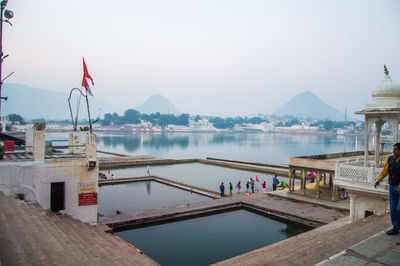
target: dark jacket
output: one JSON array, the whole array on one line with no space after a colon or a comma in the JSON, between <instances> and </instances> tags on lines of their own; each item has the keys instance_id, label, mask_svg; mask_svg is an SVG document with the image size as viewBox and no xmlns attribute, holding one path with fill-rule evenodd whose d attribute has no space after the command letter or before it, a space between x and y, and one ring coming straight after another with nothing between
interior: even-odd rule
<instances>
[{"instance_id":1,"label":"dark jacket","mask_svg":"<svg viewBox=\"0 0 400 266\"><path fill-rule=\"evenodd\" d=\"M388 159L388 166L389 180L389 184L393 186L398 186L400 183L400 160L397 164L396 161L395 156L390 156Z\"/></svg>"}]
</instances>

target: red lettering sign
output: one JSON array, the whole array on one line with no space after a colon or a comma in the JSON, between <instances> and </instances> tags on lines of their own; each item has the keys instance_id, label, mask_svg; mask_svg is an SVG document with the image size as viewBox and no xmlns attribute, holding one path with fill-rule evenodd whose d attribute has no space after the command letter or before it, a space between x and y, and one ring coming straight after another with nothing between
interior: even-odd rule
<instances>
[{"instance_id":1,"label":"red lettering sign","mask_svg":"<svg viewBox=\"0 0 400 266\"><path fill-rule=\"evenodd\" d=\"M90 193L88 194L79 194L79 206L89 205L93 205L97 204L97 193Z\"/></svg>"}]
</instances>

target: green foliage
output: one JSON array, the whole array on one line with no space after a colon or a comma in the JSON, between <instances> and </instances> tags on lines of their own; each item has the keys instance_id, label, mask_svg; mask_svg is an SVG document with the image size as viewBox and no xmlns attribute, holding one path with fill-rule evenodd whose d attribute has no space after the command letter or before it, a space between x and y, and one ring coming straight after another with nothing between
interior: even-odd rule
<instances>
[{"instance_id":1,"label":"green foliage","mask_svg":"<svg viewBox=\"0 0 400 266\"><path fill-rule=\"evenodd\" d=\"M106 113L104 116L104 118L105 119L101 120L101 124L104 126L109 126L111 123L112 119L112 115L110 113Z\"/></svg>"},{"instance_id":2,"label":"green foliage","mask_svg":"<svg viewBox=\"0 0 400 266\"><path fill-rule=\"evenodd\" d=\"M189 124L189 116L190 118L189 114L184 114L180 115L177 119L178 120L177 123L179 125L188 126Z\"/></svg>"},{"instance_id":3,"label":"green foliage","mask_svg":"<svg viewBox=\"0 0 400 266\"><path fill-rule=\"evenodd\" d=\"M82 126L84 127L80 127L80 131L89 131L89 126Z\"/></svg>"},{"instance_id":4,"label":"green foliage","mask_svg":"<svg viewBox=\"0 0 400 266\"><path fill-rule=\"evenodd\" d=\"M47 121L43 118L37 118L39 119L34 119L30 120L33 122L41 122L45 123Z\"/></svg>"},{"instance_id":5,"label":"green foliage","mask_svg":"<svg viewBox=\"0 0 400 266\"><path fill-rule=\"evenodd\" d=\"M0 144L0 154L4 153L6 149L6 147Z\"/></svg>"},{"instance_id":6,"label":"green foliage","mask_svg":"<svg viewBox=\"0 0 400 266\"><path fill-rule=\"evenodd\" d=\"M223 129L230 128L227 126L231 124L229 122L227 123L224 121L226 120L220 117L212 117L210 118L209 119L210 123L212 123L215 128L219 129Z\"/></svg>"},{"instance_id":7,"label":"green foliage","mask_svg":"<svg viewBox=\"0 0 400 266\"><path fill-rule=\"evenodd\" d=\"M22 117L20 115L16 114L9 114L8 117L9 120L14 126L15 122L19 122L19 124L23 125L27 124L26 123Z\"/></svg>"},{"instance_id":8,"label":"green foliage","mask_svg":"<svg viewBox=\"0 0 400 266\"><path fill-rule=\"evenodd\" d=\"M39 130L44 130L46 127L46 123L44 122L35 122L33 126L33 129L36 130L41 131Z\"/></svg>"},{"instance_id":9,"label":"green foliage","mask_svg":"<svg viewBox=\"0 0 400 266\"><path fill-rule=\"evenodd\" d=\"M125 111L124 116L126 123L135 124L139 124L140 122L140 112L136 111L138 110L131 109L129 109Z\"/></svg>"}]
</instances>

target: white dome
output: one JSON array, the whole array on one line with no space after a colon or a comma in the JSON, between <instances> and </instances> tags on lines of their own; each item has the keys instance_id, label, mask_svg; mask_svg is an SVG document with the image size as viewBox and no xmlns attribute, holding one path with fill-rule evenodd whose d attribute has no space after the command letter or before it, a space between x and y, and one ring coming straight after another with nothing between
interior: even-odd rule
<instances>
[{"instance_id":1,"label":"white dome","mask_svg":"<svg viewBox=\"0 0 400 266\"><path fill-rule=\"evenodd\" d=\"M367 104L365 109L368 110L381 110L381 111L385 110L396 109L400 108L400 85L393 82L388 74L386 74L384 79L376 85L371 94L372 98L372 102Z\"/></svg>"},{"instance_id":2,"label":"white dome","mask_svg":"<svg viewBox=\"0 0 400 266\"><path fill-rule=\"evenodd\" d=\"M385 76L384 80L383 80L376 85L371 94L372 98L381 97L400 97L400 85L392 81L389 75L385 75Z\"/></svg>"}]
</instances>

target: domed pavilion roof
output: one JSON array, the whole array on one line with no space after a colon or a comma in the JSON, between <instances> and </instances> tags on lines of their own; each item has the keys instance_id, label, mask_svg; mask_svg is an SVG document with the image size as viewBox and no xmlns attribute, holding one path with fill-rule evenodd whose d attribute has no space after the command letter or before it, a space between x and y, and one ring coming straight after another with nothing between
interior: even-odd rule
<instances>
[{"instance_id":1,"label":"domed pavilion roof","mask_svg":"<svg viewBox=\"0 0 400 266\"><path fill-rule=\"evenodd\" d=\"M370 111L374 110L379 111L391 110L400 108L400 85L392 81L387 70L386 66L384 66L385 74L384 79L376 85L371 94L372 98L372 102L366 104L365 111Z\"/></svg>"}]
</instances>

